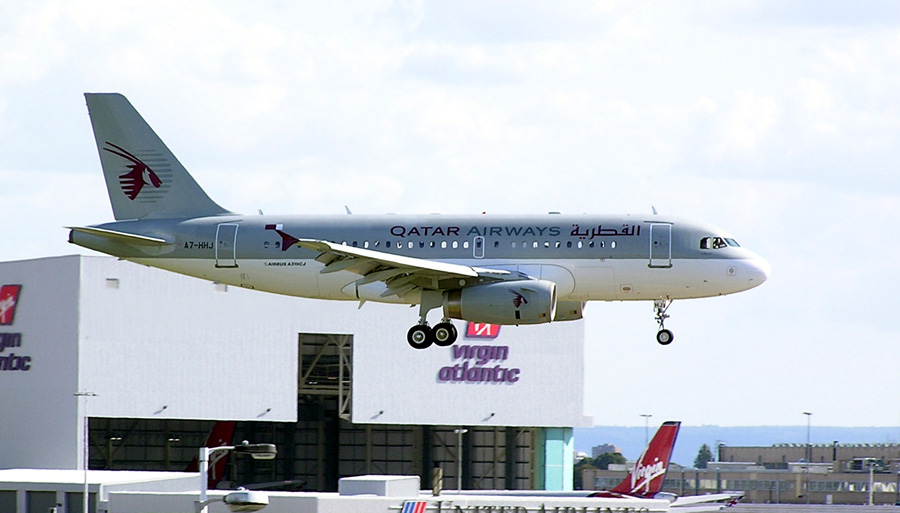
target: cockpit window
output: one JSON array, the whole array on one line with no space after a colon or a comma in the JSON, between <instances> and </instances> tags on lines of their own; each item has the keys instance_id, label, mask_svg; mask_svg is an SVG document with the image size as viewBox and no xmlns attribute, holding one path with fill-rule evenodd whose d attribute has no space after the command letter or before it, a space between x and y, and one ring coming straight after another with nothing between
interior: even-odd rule
<instances>
[{"instance_id":1,"label":"cockpit window","mask_svg":"<svg viewBox=\"0 0 900 513\"><path fill-rule=\"evenodd\" d=\"M732 238L714 237L705 237L700 240L700 249L721 249L727 247L740 247L738 243Z\"/></svg>"}]
</instances>

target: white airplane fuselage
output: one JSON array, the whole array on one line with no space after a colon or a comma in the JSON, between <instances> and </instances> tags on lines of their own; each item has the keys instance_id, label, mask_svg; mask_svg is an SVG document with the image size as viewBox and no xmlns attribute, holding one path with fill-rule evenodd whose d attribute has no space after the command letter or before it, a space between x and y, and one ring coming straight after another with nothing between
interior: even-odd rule
<instances>
[{"instance_id":1,"label":"white airplane fuselage","mask_svg":"<svg viewBox=\"0 0 900 513\"><path fill-rule=\"evenodd\" d=\"M361 300L409 304L419 304L420 290L403 295L383 295L388 287L381 281L356 286L361 274L349 271L323 272L325 264L316 260L318 253L295 245L285 249L282 237L264 227L278 224L287 233L299 238L329 240L340 244L398 255L488 269L499 269L555 282L558 301L687 299L724 295L747 290L765 282L769 265L755 253L742 247L701 248L701 241L710 237L727 238L721 230L697 223L658 216L603 216L550 214L541 216L399 216L228 216L167 222L161 220L108 223L99 228L153 236L173 241L163 248L121 245L116 247L98 236L92 245L82 233L73 241L135 262L230 285L300 297L339 300Z\"/></svg>"}]
</instances>

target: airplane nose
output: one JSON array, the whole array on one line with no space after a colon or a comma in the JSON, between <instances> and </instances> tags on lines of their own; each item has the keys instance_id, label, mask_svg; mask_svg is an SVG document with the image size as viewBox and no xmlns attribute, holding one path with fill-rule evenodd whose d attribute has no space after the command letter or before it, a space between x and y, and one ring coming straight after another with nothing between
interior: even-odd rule
<instances>
[{"instance_id":1,"label":"airplane nose","mask_svg":"<svg viewBox=\"0 0 900 513\"><path fill-rule=\"evenodd\" d=\"M767 280L771 272L771 266L763 257L756 256L745 261L745 272L751 288L760 285Z\"/></svg>"}]
</instances>

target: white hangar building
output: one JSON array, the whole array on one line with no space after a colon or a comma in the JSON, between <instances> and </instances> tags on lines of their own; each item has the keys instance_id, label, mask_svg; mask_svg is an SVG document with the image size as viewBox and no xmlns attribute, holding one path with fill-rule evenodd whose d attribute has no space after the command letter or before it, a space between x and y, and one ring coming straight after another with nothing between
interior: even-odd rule
<instances>
[{"instance_id":1,"label":"white hangar building","mask_svg":"<svg viewBox=\"0 0 900 513\"><path fill-rule=\"evenodd\" d=\"M279 455L271 462L232 457L224 477L231 486L274 481L286 489L336 491L340 477L367 474L419 475L424 488L430 488L433 467L441 467L447 490L460 481L464 489L572 489L572 427L591 425L583 413L583 321L495 329L456 321L461 336L454 346L415 351L405 343L406 331L416 319L416 311L394 305L305 300L215 284L106 257L69 256L0 263L0 469L76 469L185 471L215 425L230 423L235 441L275 443Z\"/></svg>"}]
</instances>

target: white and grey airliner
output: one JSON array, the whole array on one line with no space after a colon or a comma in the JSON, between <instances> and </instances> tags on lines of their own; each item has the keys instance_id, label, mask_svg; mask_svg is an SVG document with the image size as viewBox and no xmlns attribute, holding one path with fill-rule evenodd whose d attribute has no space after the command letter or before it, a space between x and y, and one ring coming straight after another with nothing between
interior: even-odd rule
<instances>
[{"instance_id":1,"label":"white and grey airliner","mask_svg":"<svg viewBox=\"0 0 900 513\"><path fill-rule=\"evenodd\" d=\"M762 284L769 275L768 263L721 230L707 224L659 215L430 215L242 215L228 210L213 202L122 94L85 94L115 222L69 229L72 243L141 264L235 286L294 296L331 300L372 301L419 306L418 321L407 332L407 342L415 348L452 345L458 336L451 319L502 325L534 324L580 319L586 301L653 301L659 327L657 342L668 345L674 337L663 325L672 300L718 296L744 291ZM441 319L432 328L427 321L428 312L441 308Z\"/></svg>"}]
</instances>

